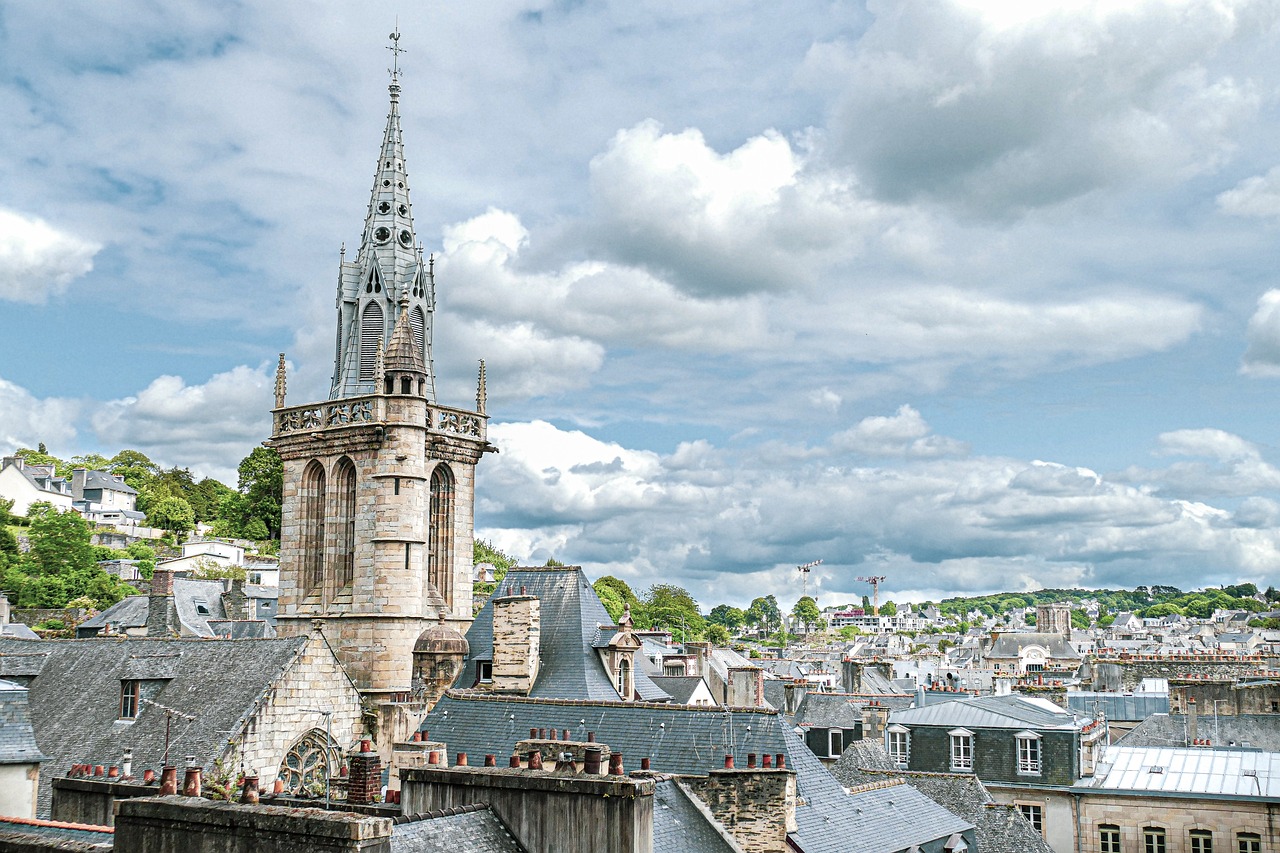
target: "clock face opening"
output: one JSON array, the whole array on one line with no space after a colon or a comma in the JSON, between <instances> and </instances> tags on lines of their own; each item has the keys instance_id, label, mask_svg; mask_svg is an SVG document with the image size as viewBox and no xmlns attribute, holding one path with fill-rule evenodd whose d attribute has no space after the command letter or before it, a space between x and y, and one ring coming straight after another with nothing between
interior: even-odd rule
<instances>
[{"instance_id":1,"label":"clock face opening","mask_svg":"<svg viewBox=\"0 0 1280 853\"><path fill-rule=\"evenodd\" d=\"M391 233L389 229L385 227L377 227L374 232L374 238L379 243L385 243L390 239Z\"/></svg>"}]
</instances>

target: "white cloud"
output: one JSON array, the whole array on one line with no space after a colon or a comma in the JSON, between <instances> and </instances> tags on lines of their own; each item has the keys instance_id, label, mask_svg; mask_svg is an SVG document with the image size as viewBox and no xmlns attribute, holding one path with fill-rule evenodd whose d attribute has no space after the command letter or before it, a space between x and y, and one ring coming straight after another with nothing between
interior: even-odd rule
<instances>
[{"instance_id":1,"label":"white cloud","mask_svg":"<svg viewBox=\"0 0 1280 853\"><path fill-rule=\"evenodd\" d=\"M92 270L94 257L101 248L98 244L60 231L39 218L25 216L16 212L0 208L0 300L29 303L44 303L49 297L63 293L71 282Z\"/></svg>"},{"instance_id":2,"label":"white cloud","mask_svg":"<svg viewBox=\"0 0 1280 853\"><path fill-rule=\"evenodd\" d=\"M1101 188L1147 179L1164 180L1213 168L1232 150L1236 128L1256 113L1260 100L1252 80L1209 69L1219 53L1232 44L1257 38L1276 19L1275 5L1264 0L1208 3L1155 0L1139 3L1026 4L1018 14L1004 14L1011 4L935 3L872 3L876 21L855 45L828 43L812 51L805 78L824 88L840 86L838 106L829 125L830 156L853 165L881 197L891 199L934 198L996 216L1050 204Z\"/></svg>"},{"instance_id":3,"label":"white cloud","mask_svg":"<svg viewBox=\"0 0 1280 853\"><path fill-rule=\"evenodd\" d=\"M1266 292L1259 298L1256 310L1249 320L1245 335L1247 346L1240 369L1244 375L1269 379L1280 375L1280 289L1273 289Z\"/></svg>"},{"instance_id":4,"label":"white cloud","mask_svg":"<svg viewBox=\"0 0 1280 853\"><path fill-rule=\"evenodd\" d=\"M833 436L831 442L834 448L874 457L901 457L922 458L963 454L968 449L964 443L943 436L931 435L929 427L919 412L909 405L904 404L891 416L869 416L850 429Z\"/></svg>"},{"instance_id":5,"label":"white cloud","mask_svg":"<svg viewBox=\"0 0 1280 853\"><path fill-rule=\"evenodd\" d=\"M0 377L0 451L11 451L23 447L35 447L43 441L52 453L58 454L74 440L77 434L75 423L81 405L77 401L57 398L37 398L24 388Z\"/></svg>"},{"instance_id":6,"label":"white cloud","mask_svg":"<svg viewBox=\"0 0 1280 853\"><path fill-rule=\"evenodd\" d=\"M790 290L809 283L817 268L836 260L854 255L865 237L879 229L887 213L881 206L861 197L846 176L816 171L779 132L769 130L723 155L711 148L697 128L666 134L654 120L618 132L605 151L591 160L591 188L595 207L597 240L606 251L628 263L641 265L673 280L683 290L701 296L729 295Z\"/></svg>"},{"instance_id":7,"label":"white cloud","mask_svg":"<svg viewBox=\"0 0 1280 853\"><path fill-rule=\"evenodd\" d=\"M160 465L190 467L197 476L209 476L235 484L237 463L256 445L270 437L274 381L265 365L255 369L243 365L213 376L205 384L189 385L179 376L161 375L135 395L104 403L91 417L93 428L104 447L140 449Z\"/></svg>"},{"instance_id":8,"label":"white cloud","mask_svg":"<svg viewBox=\"0 0 1280 853\"><path fill-rule=\"evenodd\" d=\"M1186 498L1224 495L1228 496L1247 497L1280 489L1280 469L1265 460L1259 447L1239 436L1220 429L1204 428L1172 431L1158 435L1155 452L1162 456L1193 457L1185 461L1177 461L1162 469L1146 469L1133 466L1118 476L1130 483L1143 483L1150 489L1164 495Z\"/></svg>"},{"instance_id":9,"label":"white cloud","mask_svg":"<svg viewBox=\"0 0 1280 853\"><path fill-rule=\"evenodd\" d=\"M1265 175L1251 177L1241 182L1237 186L1218 195L1216 200L1219 207L1224 213L1246 217L1269 217L1280 216L1280 166L1271 168Z\"/></svg>"}]
</instances>

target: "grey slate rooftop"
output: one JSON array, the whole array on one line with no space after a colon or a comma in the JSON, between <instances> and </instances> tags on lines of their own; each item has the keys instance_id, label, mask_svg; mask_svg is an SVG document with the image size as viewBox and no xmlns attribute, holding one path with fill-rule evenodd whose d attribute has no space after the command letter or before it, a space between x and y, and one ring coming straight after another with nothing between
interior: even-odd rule
<instances>
[{"instance_id":1,"label":"grey slate rooftop","mask_svg":"<svg viewBox=\"0 0 1280 853\"><path fill-rule=\"evenodd\" d=\"M698 687L704 683L701 676L651 676L651 680L661 689L670 695L672 701L678 704L687 704Z\"/></svg>"},{"instance_id":2,"label":"grey slate rooftop","mask_svg":"<svg viewBox=\"0 0 1280 853\"><path fill-rule=\"evenodd\" d=\"M715 823L697 797L675 779L663 779L655 785L653 819L653 853L739 853L740 849L731 837Z\"/></svg>"},{"instance_id":3,"label":"grey slate rooftop","mask_svg":"<svg viewBox=\"0 0 1280 853\"><path fill-rule=\"evenodd\" d=\"M21 764L39 762L45 760L37 745L30 717L27 688L10 681L0 680L0 764Z\"/></svg>"},{"instance_id":4,"label":"grey slate rooftop","mask_svg":"<svg viewBox=\"0 0 1280 853\"><path fill-rule=\"evenodd\" d=\"M941 725L974 728L1072 729L1079 727L1071 714L1045 700L1035 700L1015 695L961 698L893 712L890 718L891 722L906 725Z\"/></svg>"},{"instance_id":5,"label":"grey slate rooftop","mask_svg":"<svg viewBox=\"0 0 1280 853\"><path fill-rule=\"evenodd\" d=\"M892 797L872 796L860 814L859 798L850 798L841 786L797 736L786 718L773 709L682 706L669 703L601 702L500 697L474 691L449 691L425 718L420 728L430 731L431 740L445 743L450 754L507 756L531 728L570 729L570 737L584 741L588 731L596 733L598 741L623 754L627 769L637 769L641 757L650 757L654 772L701 775L722 766L725 754L786 754L788 766L797 772L797 842L806 853L878 853L900 849L947 834L971 829L971 825L909 788ZM867 822L872 815L889 822L904 842L895 847L885 846L885 835L870 832Z\"/></svg>"},{"instance_id":6,"label":"grey slate rooftop","mask_svg":"<svg viewBox=\"0 0 1280 853\"><path fill-rule=\"evenodd\" d=\"M135 771L161 768L165 742L164 714L144 702L134 722L119 721L121 679L155 679L155 692L149 697L195 718L173 723L173 741L184 755L195 754L207 770L225 747L229 731L236 731L254 703L301 654L308 637L251 641L130 638L35 641L0 639L0 669L19 671L30 680L29 707L37 744L50 761L42 768L39 798L39 814L48 814L52 777L65 774L72 763L119 764L125 747L133 747Z\"/></svg>"},{"instance_id":7,"label":"grey slate rooftop","mask_svg":"<svg viewBox=\"0 0 1280 853\"><path fill-rule=\"evenodd\" d=\"M1056 659L1069 659L1080 660L1081 656L1067 640L1063 634L1042 632L1011 632L999 634L991 649L987 653L987 657L1014 658L1026 647L1034 645L1046 648L1050 657Z\"/></svg>"},{"instance_id":8,"label":"grey slate rooftop","mask_svg":"<svg viewBox=\"0 0 1280 853\"><path fill-rule=\"evenodd\" d=\"M391 853L525 853L525 848L520 845L489 807L483 804L453 808L428 814L397 818L392 830Z\"/></svg>"},{"instance_id":9,"label":"grey slate rooftop","mask_svg":"<svg viewBox=\"0 0 1280 853\"><path fill-rule=\"evenodd\" d=\"M1270 752L1280 752L1280 715L1221 715L1216 718L1211 714L1201 714L1197 718L1197 739L1210 739L1215 747L1241 746L1245 745ZM1116 745L1130 747L1180 747L1189 745L1189 721L1187 715L1153 714L1117 741Z\"/></svg>"},{"instance_id":10,"label":"grey slate rooftop","mask_svg":"<svg viewBox=\"0 0 1280 853\"><path fill-rule=\"evenodd\" d=\"M618 700L618 694L594 647L603 627L613 626L613 621L579 567L512 568L477 616L466 636L471 651L454 687L467 688L477 683L477 660L492 660L493 637L492 632L493 598L506 594L508 589L518 592L522 589L539 599L541 612L541 663L536 681L530 695L536 698ZM636 667L633 676L636 692L647 701L664 701L670 698L641 668Z\"/></svg>"}]
</instances>

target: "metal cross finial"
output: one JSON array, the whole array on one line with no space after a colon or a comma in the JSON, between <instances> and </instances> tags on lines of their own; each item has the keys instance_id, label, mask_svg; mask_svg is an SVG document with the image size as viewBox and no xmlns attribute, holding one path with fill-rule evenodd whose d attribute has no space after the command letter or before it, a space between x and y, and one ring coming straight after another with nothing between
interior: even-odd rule
<instances>
[{"instance_id":1,"label":"metal cross finial","mask_svg":"<svg viewBox=\"0 0 1280 853\"><path fill-rule=\"evenodd\" d=\"M398 79L398 58L401 53L407 52L407 50L400 48L398 44L400 38L400 34L398 30L398 21L395 30L389 36L392 43L386 48L393 53L393 67L389 69L393 80Z\"/></svg>"}]
</instances>

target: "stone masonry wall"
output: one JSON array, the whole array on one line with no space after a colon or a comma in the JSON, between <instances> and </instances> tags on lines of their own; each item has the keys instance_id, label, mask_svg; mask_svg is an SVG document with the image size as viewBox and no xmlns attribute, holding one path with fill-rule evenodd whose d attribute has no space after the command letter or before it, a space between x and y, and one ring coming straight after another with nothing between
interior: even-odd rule
<instances>
[{"instance_id":1,"label":"stone masonry wall","mask_svg":"<svg viewBox=\"0 0 1280 853\"><path fill-rule=\"evenodd\" d=\"M1167 853L1190 853L1189 833L1193 828L1213 832L1213 850L1234 851L1238 849L1237 832L1257 833L1261 838L1261 850L1266 851L1280 850L1280 803L1249 802L1238 799L1217 801L1202 797L1177 797L1127 796L1099 792L1081 797L1081 853L1101 853L1098 826L1109 824L1120 828L1122 850L1143 850L1143 829L1149 826L1162 828L1166 831Z\"/></svg>"},{"instance_id":2,"label":"stone masonry wall","mask_svg":"<svg viewBox=\"0 0 1280 853\"><path fill-rule=\"evenodd\" d=\"M344 751L356 744L362 731L360 695L352 686L320 635L313 633L298 659L267 696L256 714L248 720L245 737L236 745L242 749L245 768L258 770L262 790L270 790L285 754L300 737L312 729L325 730L325 717L312 709L332 710L330 729L339 749ZM239 761L233 757L236 769Z\"/></svg>"},{"instance_id":3,"label":"stone masonry wall","mask_svg":"<svg viewBox=\"0 0 1280 853\"><path fill-rule=\"evenodd\" d=\"M540 601L534 596L520 595L495 599L493 603L493 641L492 682L493 690L527 694L536 679L540 646Z\"/></svg>"},{"instance_id":4,"label":"stone masonry wall","mask_svg":"<svg viewBox=\"0 0 1280 853\"><path fill-rule=\"evenodd\" d=\"M723 824L747 853L785 853L787 849L787 833L795 829L796 776L793 771L752 769L734 770L712 770L708 777L685 777L684 782L708 807L717 820Z\"/></svg>"},{"instance_id":5,"label":"stone masonry wall","mask_svg":"<svg viewBox=\"0 0 1280 853\"><path fill-rule=\"evenodd\" d=\"M391 853L392 822L389 818L369 817L348 813L266 806L252 806L176 796L122 800L117 806L115 850L130 853L258 853L268 850L278 853Z\"/></svg>"}]
</instances>

